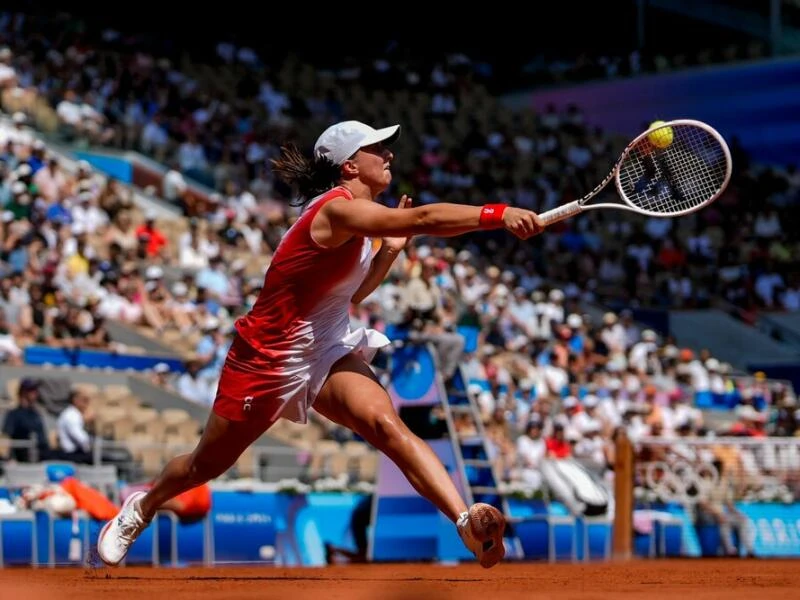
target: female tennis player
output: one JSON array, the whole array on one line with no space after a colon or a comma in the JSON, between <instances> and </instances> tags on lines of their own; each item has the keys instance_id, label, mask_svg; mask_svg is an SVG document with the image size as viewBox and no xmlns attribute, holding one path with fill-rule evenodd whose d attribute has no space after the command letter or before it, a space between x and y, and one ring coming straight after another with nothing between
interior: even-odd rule
<instances>
[{"instance_id":1,"label":"female tennis player","mask_svg":"<svg viewBox=\"0 0 800 600\"><path fill-rule=\"evenodd\" d=\"M304 423L311 405L321 414L355 432L396 463L414 487L454 522L463 541L485 568L494 565L504 556L503 536L505 522L501 513L487 504L474 504L469 510L434 451L406 427L368 364L378 348L390 343L382 333L367 329L349 330L348 306L361 301L378 286L411 235L454 236L475 230L504 229L524 240L543 230L536 213L503 205L469 206L445 203L411 208L411 199L403 197L398 208L387 208L375 200L390 185L393 155L387 146L399 137L399 124L378 130L357 121L345 121L329 127L316 141L313 159L307 159L293 146L287 146L274 164L276 174L296 188L309 203L278 245L266 275L263 290L251 311L236 322L237 334L222 370L215 402L202 436L194 452L170 460L149 491L131 494L116 517L103 526L98 542L99 557L108 565L120 564L134 540L149 523L159 506L182 492L217 477L232 466L244 450L281 417ZM372 257L372 237L382 237L381 249Z\"/></svg>"}]
</instances>

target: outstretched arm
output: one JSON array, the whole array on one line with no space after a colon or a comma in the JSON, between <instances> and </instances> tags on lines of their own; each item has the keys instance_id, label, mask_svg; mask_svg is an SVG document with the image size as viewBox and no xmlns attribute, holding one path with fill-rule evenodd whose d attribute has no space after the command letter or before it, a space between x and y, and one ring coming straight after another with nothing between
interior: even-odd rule
<instances>
[{"instance_id":1,"label":"outstretched arm","mask_svg":"<svg viewBox=\"0 0 800 600\"><path fill-rule=\"evenodd\" d=\"M399 254L401 250L383 244L381 248L372 261L369 272L358 289L351 298L352 303L357 304L364 300L369 295L382 283L393 263Z\"/></svg>"},{"instance_id":2,"label":"outstretched arm","mask_svg":"<svg viewBox=\"0 0 800 600\"><path fill-rule=\"evenodd\" d=\"M531 211L502 205L471 206L449 203L439 203L397 211L372 201L361 199L348 200L342 199L328 202L315 217L312 227L313 237L322 243L337 245L356 235L368 237L408 237L418 235L430 235L442 237L451 237L473 231L504 228L521 239L526 239L541 232L544 227L538 216Z\"/></svg>"}]
</instances>

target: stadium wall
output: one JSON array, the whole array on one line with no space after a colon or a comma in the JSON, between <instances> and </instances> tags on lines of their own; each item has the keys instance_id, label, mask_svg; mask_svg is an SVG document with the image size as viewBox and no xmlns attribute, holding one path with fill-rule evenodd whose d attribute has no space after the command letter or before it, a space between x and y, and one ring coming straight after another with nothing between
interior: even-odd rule
<instances>
[{"instance_id":1,"label":"stadium wall","mask_svg":"<svg viewBox=\"0 0 800 600\"><path fill-rule=\"evenodd\" d=\"M785 164L800 163L800 71L800 57L691 69L677 72L590 83L576 86L516 93L503 99L512 108L531 108L542 113L550 103L561 109L573 103L580 108L589 124L599 126L609 131L631 137L641 132L654 119L694 118L715 126L728 141L736 135L757 162Z\"/></svg>"}]
</instances>

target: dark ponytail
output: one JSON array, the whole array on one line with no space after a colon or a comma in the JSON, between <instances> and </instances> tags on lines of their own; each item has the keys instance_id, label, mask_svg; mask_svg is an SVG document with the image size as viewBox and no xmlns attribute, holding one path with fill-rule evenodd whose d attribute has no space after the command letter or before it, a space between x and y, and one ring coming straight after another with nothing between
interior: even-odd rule
<instances>
[{"instance_id":1,"label":"dark ponytail","mask_svg":"<svg viewBox=\"0 0 800 600\"><path fill-rule=\"evenodd\" d=\"M297 206L301 206L311 199L336 186L341 178L340 166L336 165L327 158L321 158L307 159L295 144L290 143L282 147L280 157L271 160L274 173L283 181L298 191L299 199L291 204Z\"/></svg>"}]
</instances>

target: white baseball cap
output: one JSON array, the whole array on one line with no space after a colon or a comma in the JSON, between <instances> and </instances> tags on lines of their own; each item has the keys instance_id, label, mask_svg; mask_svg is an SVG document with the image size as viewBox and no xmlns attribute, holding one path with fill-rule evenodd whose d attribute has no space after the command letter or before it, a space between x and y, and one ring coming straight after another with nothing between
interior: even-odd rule
<instances>
[{"instance_id":1,"label":"white baseball cap","mask_svg":"<svg viewBox=\"0 0 800 600\"><path fill-rule=\"evenodd\" d=\"M335 164L341 165L361 148L381 142L392 143L400 136L400 125L395 125L377 130L359 121L344 121L331 126L322 133L317 140L314 147L314 153L317 158L325 157Z\"/></svg>"},{"instance_id":2,"label":"white baseball cap","mask_svg":"<svg viewBox=\"0 0 800 600\"><path fill-rule=\"evenodd\" d=\"M163 278L164 274L163 270L160 266L156 265L151 265L146 268L145 273L145 279L150 280L154 280Z\"/></svg>"}]
</instances>

